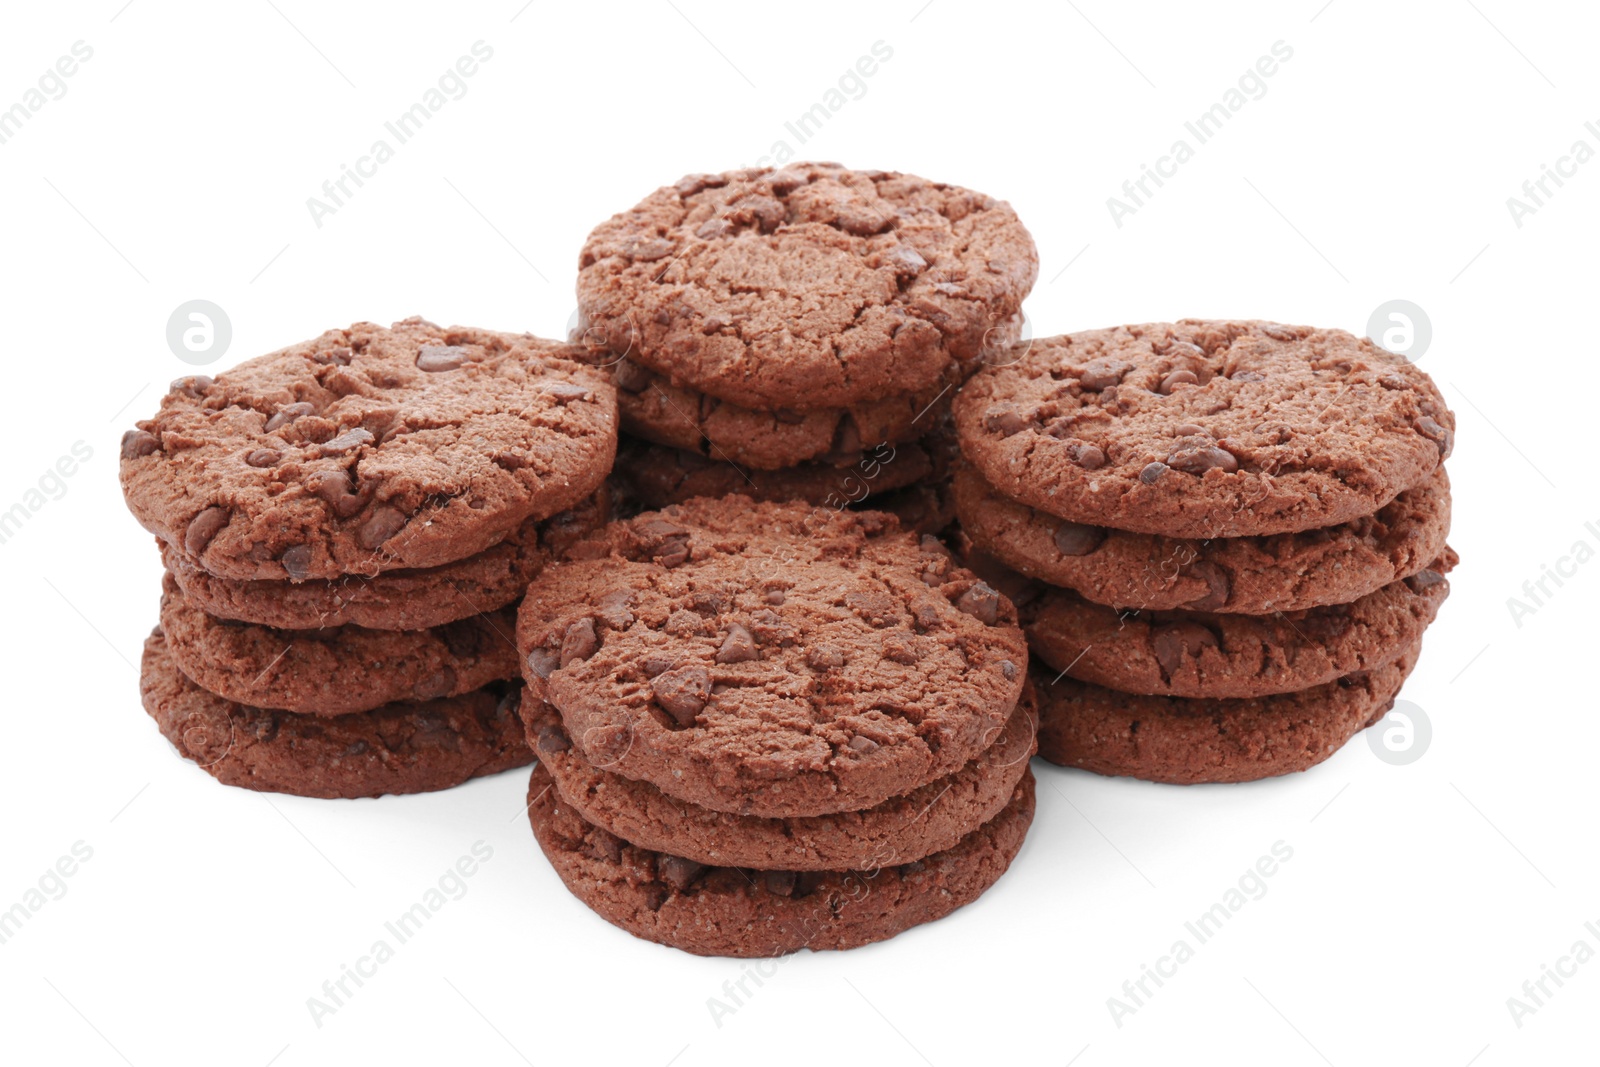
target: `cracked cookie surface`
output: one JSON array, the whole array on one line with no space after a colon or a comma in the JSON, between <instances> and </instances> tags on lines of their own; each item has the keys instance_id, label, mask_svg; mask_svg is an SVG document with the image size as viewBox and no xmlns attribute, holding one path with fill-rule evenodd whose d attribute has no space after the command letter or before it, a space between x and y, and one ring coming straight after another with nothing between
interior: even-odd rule
<instances>
[{"instance_id":1,"label":"cracked cookie surface","mask_svg":"<svg viewBox=\"0 0 1600 1067\"><path fill-rule=\"evenodd\" d=\"M575 507L598 488L614 457L617 421L614 390L606 374L579 362L584 350L552 340L409 320L387 329L364 322L241 364L218 375L179 378L153 418L141 422L122 440L121 481L126 502L139 523L199 567L224 579L335 579L344 574L436 566L484 551L531 518L545 517Z\"/></svg>"},{"instance_id":2,"label":"cracked cookie surface","mask_svg":"<svg viewBox=\"0 0 1600 1067\"><path fill-rule=\"evenodd\" d=\"M226 785L317 798L356 798L447 789L473 778L529 764L533 759L517 714L518 685L498 684L453 697L417 703L392 704L367 712L329 717L308 716L238 704L202 689L177 668L159 629L146 640L141 663L140 689L145 709L178 752Z\"/></svg>"},{"instance_id":3,"label":"cracked cookie surface","mask_svg":"<svg viewBox=\"0 0 1600 1067\"><path fill-rule=\"evenodd\" d=\"M1174 537L1197 538L1269 535L1333 526L1373 513L1432 473L1451 451L1455 421L1429 376L1402 358L1342 331L1251 321L1187 320L1121 327L1020 342L1006 359L975 374L953 403L962 453L1002 495L1069 521Z\"/></svg>"},{"instance_id":4,"label":"cracked cookie surface","mask_svg":"<svg viewBox=\"0 0 1600 1067\"><path fill-rule=\"evenodd\" d=\"M1375 513L1332 528L1260 537L1187 539L1135 533L1071 522L1005 498L966 465L954 475L953 493L962 528L978 548L1030 578L1073 589L1088 600L1118 608L1195 610L1248 614L1264 614L1353 601L1389 583L1422 570L1443 553L1451 518L1449 483L1443 467Z\"/></svg>"},{"instance_id":5,"label":"cracked cookie surface","mask_svg":"<svg viewBox=\"0 0 1600 1067\"><path fill-rule=\"evenodd\" d=\"M779 818L864 809L956 770L974 758L1011 714L1022 688L1027 651L1010 602L953 562L939 542L900 530L894 517L870 511L844 512L801 504L759 503L735 496L692 501L611 525L534 583L519 612L518 643L531 699L548 701L559 711L575 748L593 766L652 784L668 795L714 810Z\"/></svg>"},{"instance_id":6,"label":"cracked cookie surface","mask_svg":"<svg viewBox=\"0 0 1600 1067\"><path fill-rule=\"evenodd\" d=\"M627 357L702 393L753 409L832 408L933 387L955 364L969 369L1006 329L1037 277L1037 256L1031 238L1009 205L976 192L897 173L798 163L784 167L687 176L593 230L581 254L577 292L589 346Z\"/></svg>"},{"instance_id":7,"label":"cracked cookie surface","mask_svg":"<svg viewBox=\"0 0 1600 1067\"><path fill-rule=\"evenodd\" d=\"M1088 602L1069 590L1041 586L1023 611L1029 643L1040 661L1077 679L1128 693L1191 697L1254 697L1301 690L1382 665L1418 642L1450 590L1445 574L1456 564L1455 553L1449 549L1428 568L1350 603L1263 615L1237 615L1187 611L1121 611Z\"/></svg>"}]
</instances>

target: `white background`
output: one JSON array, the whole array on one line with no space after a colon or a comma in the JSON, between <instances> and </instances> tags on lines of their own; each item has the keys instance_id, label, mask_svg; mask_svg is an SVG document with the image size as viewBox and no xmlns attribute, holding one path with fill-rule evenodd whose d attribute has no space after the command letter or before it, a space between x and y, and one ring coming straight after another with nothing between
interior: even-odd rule
<instances>
[{"instance_id":1,"label":"white background","mask_svg":"<svg viewBox=\"0 0 1600 1067\"><path fill-rule=\"evenodd\" d=\"M0 108L12 104L79 39L94 55L0 152L7 389L0 511L17 502L80 439L94 453L0 550L7 599L0 909L11 906L80 840L94 854L0 951L0 1059L16 1063L596 1062L650 1065L779 1061L1351 1064L1593 1062L1600 961L1587 963L1518 1028L1505 1002L1581 939L1600 951L1600 868L1594 849L1596 561L1584 564L1518 625L1506 603L1581 540L1600 548L1595 474L1595 248L1600 161L1588 163L1518 228L1505 201L1600 121L1593 8L1481 1L1186 4L735 3L355 5L100 0L10 7L0 45ZM1251 786L1168 788L1041 767L1038 816L1014 868L982 901L939 923L853 953L792 956L719 1027L706 1006L744 966L638 942L592 915L560 886L520 817L525 772L430 796L332 803L225 789L176 756L139 707L135 662L157 609L158 557L119 499L116 442L186 367L166 347L165 322L180 302L203 297L227 309L235 336L216 369L352 321L408 316L560 336L572 310L576 254L589 227L684 173L753 164L781 138L797 156L917 173L1009 198L1037 238L1043 269L1027 308L1037 334L1195 315L1260 317L1363 331L1374 307L1404 297L1429 312L1434 341L1422 360L1458 414L1453 590L1404 694L1433 724L1432 744L1415 763L1389 766L1360 738L1314 772ZM494 855L432 923L319 1028L306 1003L480 839ZM315 226L305 203L481 38L494 56L345 206ZM1294 56L1147 204L1116 227L1105 203L1281 39ZM1118 1027L1107 1005L1280 839L1294 854L1224 929ZM785 129L880 40L893 54L803 147Z\"/></svg>"}]
</instances>

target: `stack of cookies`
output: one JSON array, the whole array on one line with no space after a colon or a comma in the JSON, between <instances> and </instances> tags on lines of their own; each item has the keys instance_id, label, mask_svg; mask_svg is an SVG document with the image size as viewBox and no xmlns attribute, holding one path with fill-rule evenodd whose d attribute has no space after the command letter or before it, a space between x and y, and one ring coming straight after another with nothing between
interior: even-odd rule
<instances>
[{"instance_id":1,"label":"stack of cookies","mask_svg":"<svg viewBox=\"0 0 1600 1067\"><path fill-rule=\"evenodd\" d=\"M955 390L987 353L1005 348L1019 334L1020 306L1038 274L1033 240L1008 204L972 191L897 173L849 170L834 164L798 164L782 169L691 175L595 228L582 251L578 284L580 324L573 335L615 376L624 438L618 460L619 485L641 507L660 507L696 496L741 493L763 500L797 499L840 508L874 497L872 507L893 509L912 525L933 531L948 522L948 503L933 488L946 477L954 449L945 414Z\"/></svg>"},{"instance_id":2,"label":"stack of cookies","mask_svg":"<svg viewBox=\"0 0 1600 1067\"><path fill-rule=\"evenodd\" d=\"M607 920L640 937L700 954L748 957L863 945L941 917L981 894L1003 873L1020 847L1033 812L1033 781L1027 765L1035 747L1035 712L1026 682L1026 645L1009 601L952 560L938 540L903 530L890 515L733 497L697 500L614 522L545 571L521 605L517 634L527 688L520 710L539 761L530 783L529 814L539 844L571 892Z\"/></svg>"},{"instance_id":3,"label":"stack of cookies","mask_svg":"<svg viewBox=\"0 0 1600 1067\"><path fill-rule=\"evenodd\" d=\"M1024 343L974 376L956 400L954 413L962 456L953 491L972 564L1015 597L1037 662L1042 757L1067 765L1162 782L1236 782L1301 770L1318 763L1386 711L1415 662L1423 634L1448 592L1450 494L1442 462L1450 451L1454 419L1429 377L1404 359L1344 332L1260 322L1188 320L1093 331ZM1012 581L982 569L987 558L1028 579Z\"/></svg>"},{"instance_id":4,"label":"stack of cookies","mask_svg":"<svg viewBox=\"0 0 1600 1067\"><path fill-rule=\"evenodd\" d=\"M215 378L193 376L176 382L155 415L123 438L121 478L127 505L156 538L166 567L159 624L145 644L141 683L145 708L180 752L229 785L318 797L354 797L433 790L532 761L516 712L515 605L549 560L605 523L604 483L616 445L614 392L605 375L577 361L581 351L567 344L409 319L388 329L364 322L246 362Z\"/></svg>"}]
</instances>

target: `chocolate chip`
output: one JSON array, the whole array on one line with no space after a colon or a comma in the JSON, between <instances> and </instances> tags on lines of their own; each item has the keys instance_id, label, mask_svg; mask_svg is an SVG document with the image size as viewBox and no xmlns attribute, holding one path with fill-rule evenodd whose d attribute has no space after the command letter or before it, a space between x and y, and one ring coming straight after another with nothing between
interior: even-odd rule
<instances>
[{"instance_id":1,"label":"chocolate chip","mask_svg":"<svg viewBox=\"0 0 1600 1067\"><path fill-rule=\"evenodd\" d=\"M1008 437L1020 432L1028 426L1028 421L1011 404L995 404L985 411L983 424L986 431Z\"/></svg>"},{"instance_id":2,"label":"chocolate chip","mask_svg":"<svg viewBox=\"0 0 1600 1067\"><path fill-rule=\"evenodd\" d=\"M619 252L624 256L637 262L650 262L670 255L676 250L672 241L652 236L630 238L621 242Z\"/></svg>"},{"instance_id":3,"label":"chocolate chip","mask_svg":"<svg viewBox=\"0 0 1600 1067\"><path fill-rule=\"evenodd\" d=\"M616 590L599 598L594 605L599 619L612 628L619 630L627 628L634 622L635 617L631 609L633 601L633 594L626 590Z\"/></svg>"},{"instance_id":4,"label":"chocolate chip","mask_svg":"<svg viewBox=\"0 0 1600 1067\"><path fill-rule=\"evenodd\" d=\"M660 706L681 726L690 726L709 699L711 690L711 679L705 668L697 666L687 666L659 674L651 680L650 685Z\"/></svg>"},{"instance_id":5,"label":"chocolate chip","mask_svg":"<svg viewBox=\"0 0 1600 1067\"><path fill-rule=\"evenodd\" d=\"M1102 358L1090 361L1079 376L1080 385L1087 391L1099 391L1116 386L1132 367L1128 362Z\"/></svg>"},{"instance_id":6,"label":"chocolate chip","mask_svg":"<svg viewBox=\"0 0 1600 1067\"><path fill-rule=\"evenodd\" d=\"M408 520L406 515L397 509L389 506L381 506L374 509L358 530L358 540L362 547L371 550L376 549L395 535L405 526Z\"/></svg>"},{"instance_id":7,"label":"chocolate chip","mask_svg":"<svg viewBox=\"0 0 1600 1067\"><path fill-rule=\"evenodd\" d=\"M1238 468L1238 460L1231 453L1215 445L1199 445L1177 449L1168 456L1166 462L1172 468L1191 474L1201 474L1212 469L1219 469L1225 472L1235 472Z\"/></svg>"},{"instance_id":8,"label":"chocolate chip","mask_svg":"<svg viewBox=\"0 0 1600 1067\"><path fill-rule=\"evenodd\" d=\"M375 439L373 434L364 428L356 427L346 431L319 446L319 454L325 457L343 454L370 443Z\"/></svg>"},{"instance_id":9,"label":"chocolate chip","mask_svg":"<svg viewBox=\"0 0 1600 1067\"><path fill-rule=\"evenodd\" d=\"M1272 339L1282 342L1296 341L1300 339L1299 334L1291 328L1276 324L1266 324L1261 327L1261 332Z\"/></svg>"},{"instance_id":10,"label":"chocolate chip","mask_svg":"<svg viewBox=\"0 0 1600 1067\"><path fill-rule=\"evenodd\" d=\"M671 568L686 562L689 557L689 531L665 519L655 518L636 523L633 530L640 538L647 554L664 567Z\"/></svg>"},{"instance_id":11,"label":"chocolate chip","mask_svg":"<svg viewBox=\"0 0 1600 1067\"><path fill-rule=\"evenodd\" d=\"M559 659L560 666L564 668L576 661L586 660L600 648L600 641L592 618L585 617L570 624L566 629L560 650Z\"/></svg>"},{"instance_id":12,"label":"chocolate chip","mask_svg":"<svg viewBox=\"0 0 1600 1067\"><path fill-rule=\"evenodd\" d=\"M853 751L863 755L871 754L879 749L879 744L871 739L861 735L856 735L848 742L847 747Z\"/></svg>"},{"instance_id":13,"label":"chocolate chip","mask_svg":"<svg viewBox=\"0 0 1600 1067\"><path fill-rule=\"evenodd\" d=\"M569 751L572 746L570 738L565 729L558 725L546 725L540 728L536 745L538 751L552 753Z\"/></svg>"},{"instance_id":14,"label":"chocolate chip","mask_svg":"<svg viewBox=\"0 0 1600 1067\"><path fill-rule=\"evenodd\" d=\"M839 667L844 664L845 659L841 652L829 645L819 645L808 650L806 656L806 663L813 669L822 670Z\"/></svg>"},{"instance_id":15,"label":"chocolate chip","mask_svg":"<svg viewBox=\"0 0 1600 1067\"><path fill-rule=\"evenodd\" d=\"M266 421L264 429L268 432L273 432L301 417L314 413L315 409L314 405L308 402L297 402L283 406Z\"/></svg>"},{"instance_id":16,"label":"chocolate chip","mask_svg":"<svg viewBox=\"0 0 1600 1067\"><path fill-rule=\"evenodd\" d=\"M727 635L715 655L716 662L720 664L732 664L751 661L759 659L759 652L755 641L749 630L738 624L730 624Z\"/></svg>"},{"instance_id":17,"label":"chocolate chip","mask_svg":"<svg viewBox=\"0 0 1600 1067\"><path fill-rule=\"evenodd\" d=\"M543 679L548 679L552 673L560 667L560 653L556 650L544 648L537 648L528 653L526 660L529 671L536 677Z\"/></svg>"},{"instance_id":18,"label":"chocolate chip","mask_svg":"<svg viewBox=\"0 0 1600 1067\"><path fill-rule=\"evenodd\" d=\"M884 262L892 268L897 277L902 278L915 277L927 268L927 262L923 256L914 249L905 245L898 245L884 254Z\"/></svg>"},{"instance_id":19,"label":"chocolate chip","mask_svg":"<svg viewBox=\"0 0 1600 1067\"><path fill-rule=\"evenodd\" d=\"M457 676L452 667L446 665L419 681L412 687L416 700L430 700L445 697L453 692L457 684Z\"/></svg>"},{"instance_id":20,"label":"chocolate chip","mask_svg":"<svg viewBox=\"0 0 1600 1067\"><path fill-rule=\"evenodd\" d=\"M920 658L910 634L902 633L891 633L885 637L882 647L882 657L887 660L904 665L916 664Z\"/></svg>"},{"instance_id":21,"label":"chocolate chip","mask_svg":"<svg viewBox=\"0 0 1600 1067\"><path fill-rule=\"evenodd\" d=\"M245 456L245 461L248 466L256 468L267 468L276 466L282 459L282 453L276 449L266 448L259 448L251 451Z\"/></svg>"},{"instance_id":22,"label":"chocolate chip","mask_svg":"<svg viewBox=\"0 0 1600 1067\"><path fill-rule=\"evenodd\" d=\"M1266 381L1266 377L1263 373L1253 370L1246 369L1237 371L1229 375L1229 379L1236 382L1247 383Z\"/></svg>"},{"instance_id":23,"label":"chocolate chip","mask_svg":"<svg viewBox=\"0 0 1600 1067\"><path fill-rule=\"evenodd\" d=\"M1221 611L1228 602L1231 586L1228 573L1216 564L1209 561L1199 561L1188 567L1186 575L1204 580L1207 588L1206 593L1184 605L1191 610L1212 612Z\"/></svg>"},{"instance_id":24,"label":"chocolate chip","mask_svg":"<svg viewBox=\"0 0 1600 1067\"><path fill-rule=\"evenodd\" d=\"M1139 480L1145 485L1154 484L1169 469L1166 464L1156 461L1148 464L1140 471Z\"/></svg>"},{"instance_id":25,"label":"chocolate chip","mask_svg":"<svg viewBox=\"0 0 1600 1067\"><path fill-rule=\"evenodd\" d=\"M160 446L159 439L152 434L142 430L128 430L121 439L121 458L126 459L138 458L152 453L158 450Z\"/></svg>"},{"instance_id":26,"label":"chocolate chip","mask_svg":"<svg viewBox=\"0 0 1600 1067\"><path fill-rule=\"evenodd\" d=\"M1062 556L1075 557L1086 555L1092 552L1102 544L1107 535L1105 529L1095 526L1063 521L1058 524L1053 536L1055 547Z\"/></svg>"},{"instance_id":27,"label":"chocolate chip","mask_svg":"<svg viewBox=\"0 0 1600 1067\"><path fill-rule=\"evenodd\" d=\"M649 371L630 361L625 359L618 362L612 370L613 380L617 388L629 394L637 394L643 392L649 385L653 377Z\"/></svg>"},{"instance_id":28,"label":"chocolate chip","mask_svg":"<svg viewBox=\"0 0 1600 1067\"><path fill-rule=\"evenodd\" d=\"M201 511L191 520L186 529L184 539L184 549L190 556L201 556L214 537L229 523L230 513L228 509L220 506L212 506Z\"/></svg>"},{"instance_id":29,"label":"chocolate chip","mask_svg":"<svg viewBox=\"0 0 1600 1067\"><path fill-rule=\"evenodd\" d=\"M1170 395L1179 385L1199 385L1199 376L1189 369L1179 369L1171 372L1163 378L1158 387L1158 392L1164 395Z\"/></svg>"},{"instance_id":30,"label":"chocolate chip","mask_svg":"<svg viewBox=\"0 0 1600 1067\"><path fill-rule=\"evenodd\" d=\"M838 421L829 451L823 458L828 462L839 463L855 462L859 458L862 448L862 441L859 428L853 415L846 411Z\"/></svg>"},{"instance_id":31,"label":"chocolate chip","mask_svg":"<svg viewBox=\"0 0 1600 1067\"><path fill-rule=\"evenodd\" d=\"M1179 355L1202 358L1206 355L1205 350L1198 345L1188 341L1174 339L1170 341L1167 347L1163 350L1164 354L1173 355Z\"/></svg>"},{"instance_id":32,"label":"chocolate chip","mask_svg":"<svg viewBox=\"0 0 1600 1067\"><path fill-rule=\"evenodd\" d=\"M695 231L696 237L708 240L717 238L724 235L734 228L733 224L727 219L719 216L709 219L701 224Z\"/></svg>"},{"instance_id":33,"label":"chocolate chip","mask_svg":"<svg viewBox=\"0 0 1600 1067\"><path fill-rule=\"evenodd\" d=\"M780 606L784 604L786 599L786 593L784 589L778 588L766 590L764 599L769 605Z\"/></svg>"},{"instance_id":34,"label":"chocolate chip","mask_svg":"<svg viewBox=\"0 0 1600 1067\"><path fill-rule=\"evenodd\" d=\"M796 883L796 873L792 871L765 871L763 875L764 884L767 891L779 896L787 897L793 894Z\"/></svg>"},{"instance_id":35,"label":"chocolate chip","mask_svg":"<svg viewBox=\"0 0 1600 1067\"><path fill-rule=\"evenodd\" d=\"M807 415L802 411L790 408L779 408L772 411L772 417L779 423L785 425L799 425L805 422Z\"/></svg>"},{"instance_id":36,"label":"chocolate chip","mask_svg":"<svg viewBox=\"0 0 1600 1067\"><path fill-rule=\"evenodd\" d=\"M203 398L207 392L215 383L211 377L204 375L192 375L173 380L170 384L169 391L182 393L196 399Z\"/></svg>"},{"instance_id":37,"label":"chocolate chip","mask_svg":"<svg viewBox=\"0 0 1600 1067\"><path fill-rule=\"evenodd\" d=\"M725 184L725 180L721 176L707 173L698 173L685 176L675 183L674 190L682 197L688 197L708 187L715 187Z\"/></svg>"},{"instance_id":38,"label":"chocolate chip","mask_svg":"<svg viewBox=\"0 0 1600 1067\"><path fill-rule=\"evenodd\" d=\"M1188 656L1197 656L1203 648L1219 648L1220 644L1216 634L1200 624L1190 621L1180 621L1153 627L1151 637L1152 650L1164 674L1168 679L1179 670Z\"/></svg>"},{"instance_id":39,"label":"chocolate chip","mask_svg":"<svg viewBox=\"0 0 1600 1067\"><path fill-rule=\"evenodd\" d=\"M1081 442L1070 442L1067 447L1068 458L1079 467L1086 470L1096 470L1102 468L1106 462L1105 452L1097 446Z\"/></svg>"},{"instance_id":40,"label":"chocolate chip","mask_svg":"<svg viewBox=\"0 0 1600 1067\"><path fill-rule=\"evenodd\" d=\"M543 384L542 391L546 394L562 404L587 399L593 395L591 390L577 384L563 381L554 381Z\"/></svg>"},{"instance_id":41,"label":"chocolate chip","mask_svg":"<svg viewBox=\"0 0 1600 1067\"><path fill-rule=\"evenodd\" d=\"M1446 580L1443 574L1434 570L1426 569L1408 577L1406 582L1413 592L1420 594L1432 587L1442 583Z\"/></svg>"},{"instance_id":42,"label":"chocolate chip","mask_svg":"<svg viewBox=\"0 0 1600 1067\"><path fill-rule=\"evenodd\" d=\"M1195 436L1210 437L1211 436L1205 428L1195 423L1183 423L1174 428L1173 434L1178 437L1191 436Z\"/></svg>"},{"instance_id":43,"label":"chocolate chip","mask_svg":"<svg viewBox=\"0 0 1600 1067\"><path fill-rule=\"evenodd\" d=\"M586 844L593 857L613 864L620 863L622 856L622 840L607 831L596 827L592 831Z\"/></svg>"},{"instance_id":44,"label":"chocolate chip","mask_svg":"<svg viewBox=\"0 0 1600 1067\"><path fill-rule=\"evenodd\" d=\"M328 504L338 518L347 519L359 513L366 503L365 497L352 491L349 472L342 470L325 470L311 473L306 482L307 488Z\"/></svg>"},{"instance_id":45,"label":"chocolate chip","mask_svg":"<svg viewBox=\"0 0 1600 1067\"><path fill-rule=\"evenodd\" d=\"M457 346L421 346L416 361L417 369L426 372L439 372L457 369L467 362L468 354L464 348Z\"/></svg>"},{"instance_id":46,"label":"chocolate chip","mask_svg":"<svg viewBox=\"0 0 1600 1067\"><path fill-rule=\"evenodd\" d=\"M1451 450L1451 434L1448 430L1431 417L1424 415L1417 420L1416 425L1418 431L1435 442L1442 455L1448 455Z\"/></svg>"},{"instance_id":47,"label":"chocolate chip","mask_svg":"<svg viewBox=\"0 0 1600 1067\"><path fill-rule=\"evenodd\" d=\"M657 872L659 879L681 893L689 887L705 868L702 864L680 857L663 853L657 859Z\"/></svg>"},{"instance_id":48,"label":"chocolate chip","mask_svg":"<svg viewBox=\"0 0 1600 1067\"><path fill-rule=\"evenodd\" d=\"M978 581L968 588L955 602L956 608L987 625L994 625L998 620L1000 597L996 590L982 581Z\"/></svg>"},{"instance_id":49,"label":"chocolate chip","mask_svg":"<svg viewBox=\"0 0 1600 1067\"><path fill-rule=\"evenodd\" d=\"M1007 680L1013 680L1017 673L1017 667L1010 659L1004 659L999 662L1003 676Z\"/></svg>"},{"instance_id":50,"label":"chocolate chip","mask_svg":"<svg viewBox=\"0 0 1600 1067\"><path fill-rule=\"evenodd\" d=\"M286 550L280 557L279 561L292 580L304 580L309 574L313 552L308 545L295 545Z\"/></svg>"}]
</instances>

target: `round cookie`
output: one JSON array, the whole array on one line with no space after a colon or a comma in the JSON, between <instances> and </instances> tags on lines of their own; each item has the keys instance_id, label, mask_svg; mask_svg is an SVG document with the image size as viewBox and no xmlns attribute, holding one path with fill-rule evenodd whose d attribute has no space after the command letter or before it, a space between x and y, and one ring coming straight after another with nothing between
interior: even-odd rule
<instances>
[{"instance_id":1,"label":"round cookie","mask_svg":"<svg viewBox=\"0 0 1600 1067\"><path fill-rule=\"evenodd\" d=\"M185 674L209 691L238 702L313 715L334 715L365 711L396 701L428 700L465 694L495 681L518 677L518 657L514 643L515 615L510 607L420 631L383 631L349 625L319 630L285 630L212 618L189 602L171 575L164 576L160 617L170 655Z\"/></svg>"},{"instance_id":2,"label":"round cookie","mask_svg":"<svg viewBox=\"0 0 1600 1067\"><path fill-rule=\"evenodd\" d=\"M718 811L777 818L860 810L953 772L977 756L1009 717L1021 693L1027 652L1011 603L954 563L936 540L901 531L890 515L731 498L695 500L608 526L602 537L573 549L571 560L548 568L522 601L517 636L531 697L556 706L580 756L599 768L651 783L672 797Z\"/></svg>"},{"instance_id":3,"label":"round cookie","mask_svg":"<svg viewBox=\"0 0 1600 1067\"><path fill-rule=\"evenodd\" d=\"M975 374L953 404L962 451L991 486L1008 498L1074 522L1171 537L1200 538L1270 535L1333 526L1371 514L1432 473L1450 451L1455 420L1428 375L1402 358L1345 332L1261 322L1184 320L1177 323L1127 326L1022 342L1007 357Z\"/></svg>"},{"instance_id":4,"label":"round cookie","mask_svg":"<svg viewBox=\"0 0 1600 1067\"><path fill-rule=\"evenodd\" d=\"M329 717L306 716L240 705L199 688L176 667L159 628L146 641L141 663L141 691L144 707L179 753L226 785L317 798L352 798L423 792L449 788L476 777L526 765L533 760L516 713L518 686L498 684L453 697L419 703L387 705L372 711Z\"/></svg>"},{"instance_id":5,"label":"round cookie","mask_svg":"<svg viewBox=\"0 0 1600 1067\"><path fill-rule=\"evenodd\" d=\"M707 459L697 453L623 437L613 475L640 508L656 509L698 497L719 497L737 493L765 501L803 501L825 507L842 508L878 495L915 484L933 475L937 466L929 448L921 443L877 446L850 466L838 467L822 463L809 463L774 471L743 470L729 462Z\"/></svg>"},{"instance_id":6,"label":"round cookie","mask_svg":"<svg viewBox=\"0 0 1600 1067\"><path fill-rule=\"evenodd\" d=\"M1411 577L1392 583L1352 603L1267 615L1238 615L1183 611L1121 612L1088 602L1071 591L1044 587L1024 611L1028 642L1040 661L1075 678L1126 693L1189 697L1256 697L1307 689L1352 673L1375 669L1418 642L1450 590L1444 574L1456 564L1455 554L1447 549L1445 557Z\"/></svg>"},{"instance_id":7,"label":"round cookie","mask_svg":"<svg viewBox=\"0 0 1600 1067\"><path fill-rule=\"evenodd\" d=\"M1039 756L1052 762L1104 774L1175 784L1247 782L1305 770L1327 759L1353 736L1385 715L1414 665L1418 650L1414 645L1390 663L1305 690L1257 698L1203 700L1126 694L1066 677L1051 683L1052 674L1034 671L1034 687L1041 695Z\"/></svg>"},{"instance_id":8,"label":"round cookie","mask_svg":"<svg viewBox=\"0 0 1600 1067\"><path fill-rule=\"evenodd\" d=\"M170 545L158 540L163 562L190 603L210 616L283 629L320 629L348 625L385 630L423 630L494 610L517 601L541 569L580 539L594 532L608 517L610 493L603 490L574 509L543 520L529 520L502 541L478 554L434 568L392 570L373 575L345 575L338 579L289 582L219 578L200 569Z\"/></svg>"},{"instance_id":9,"label":"round cookie","mask_svg":"<svg viewBox=\"0 0 1600 1067\"><path fill-rule=\"evenodd\" d=\"M653 786L594 768L573 751L570 739L553 708L529 702L523 709L529 740L561 798L583 819L637 846L708 865L745 867L763 870L867 870L909 862L955 846L963 836L995 817L1010 799L1036 747L1037 718L1032 689L1027 689L999 736L977 758L953 774L862 811L811 817L772 819L716 812L668 797Z\"/></svg>"},{"instance_id":10,"label":"round cookie","mask_svg":"<svg viewBox=\"0 0 1600 1067\"><path fill-rule=\"evenodd\" d=\"M1443 467L1375 513L1332 528L1269 536L1198 540L1163 537L1073 523L1008 499L986 484L970 466L962 465L954 477L953 492L962 527L978 547L1026 576L1075 590L1086 599L1113 607L1143 609L1186 609L1241 614L1264 614L1353 601L1394 581L1419 572L1443 553L1450 524L1449 483Z\"/></svg>"},{"instance_id":11,"label":"round cookie","mask_svg":"<svg viewBox=\"0 0 1600 1067\"><path fill-rule=\"evenodd\" d=\"M638 937L703 956L772 957L804 949L848 949L889 938L912 927L937 920L977 898L1001 877L1020 849L1034 813L1034 777L1026 770L1001 812L948 849L902 865L875 870L822 872L760 871L723 866L707 867L686 859L633 846L587 822L561 800L545 768L536 765L530 784L528 812L539 845L570 892L604 919Z\"/></svg>"},{"instance_id":12,"label":"round cookie","mask_svg":"<svg viewBox=\"0 0 1600 1067\"><path fill-rule=\"evenodd\" d=\"M941 381L921 391L867 398L845 408L794 408L767 411L739 406L677 384L626 358L613 367L622 431L663 445L763 471L774 471L813 461L836 466L854 465L881 445L899 445L925 435L945 417L960 376L954 364Z\"/></svg>"},{"instance_id":13,"label":"round cookie","mask_svg":"<svg viewBox=\"0 0 1600 1067\"><path fill-rule=\"evenodd\" d=\"M969 368L1010 326L1038 273L1033 241L1008 204L968 190L891 172L850 170L834 164L793 164L780 170L756 169L686 177L595 228L582 250L577 290L583 321L579 331L593 350L624 356L699 392L752 409L842 408L875 398L936 388L954 364Z\"/></svg>"},{"instance_id":14,"label":"round cookie","mask_svg":"<svg viewBox=\"0 0 1600 1067\"><path fill-rule=\"evenodd\" d=\"M140 524L213 576L237 579L336 579L344 574L437 566L482 552L525 522L574 508L598 489L614 457L616 424L615 392L605 373L577 362L585 353L575 345L409 319L388 329L364 322L238 365L217 377L192 376L176 381L157 413L122 438L121 480L126 502Z\"/></svg>"}]
</instances>

